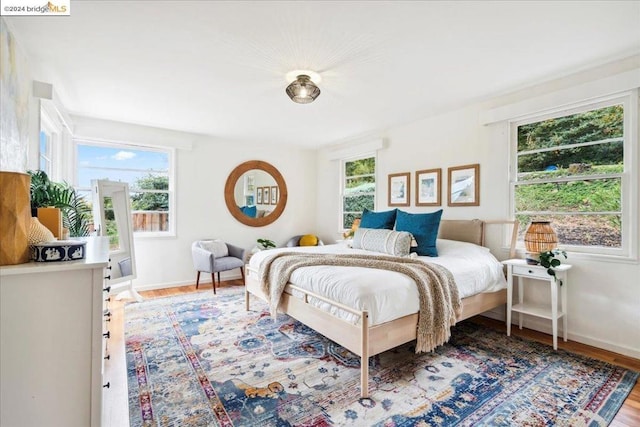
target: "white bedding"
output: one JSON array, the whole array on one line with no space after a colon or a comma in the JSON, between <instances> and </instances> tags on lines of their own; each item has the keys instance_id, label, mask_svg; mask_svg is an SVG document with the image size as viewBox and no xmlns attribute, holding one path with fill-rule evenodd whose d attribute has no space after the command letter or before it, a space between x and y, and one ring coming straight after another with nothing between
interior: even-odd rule
<instances>
[{"instance_id":1,"label":"white bedding","mask_svg":"<svg viewBox=\"0 0 640 427\"><path fill-rule=\"evenodd\" d=\"M311 266L298 269L292 274L290 283L358 310L368 310L370 324L376 325L418 312L419 308L417 289L413 280L404 274L383 270L355 267ZM491 292L506 288L506 284L501 263L486 248L469 243L439 239L436 243L439 257L417 257L421 260L439 264L450 270L453 275L459 290L460 297L463 298L483 292ZM258 252L251 257L249 265L257 271L263 259L277 252L284 252L288 251L341 254L358 253L376 256L380 253L351 248L343 244L312 247L280 248ZM316 301L313 304L347 321L354 323L360 321L358 317L322 302Z\"/></svg>"}]
</instances>

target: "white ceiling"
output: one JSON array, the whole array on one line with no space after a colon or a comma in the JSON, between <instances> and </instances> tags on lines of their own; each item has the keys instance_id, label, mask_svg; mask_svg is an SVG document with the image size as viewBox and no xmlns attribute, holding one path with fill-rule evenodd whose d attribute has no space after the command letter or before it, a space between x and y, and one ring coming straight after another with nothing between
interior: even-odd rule
<instances>
[{"instance_id":1,"label":"white ceiling","mask_svg":"<svg viewBox=\"0 0 640 427\"><path fill-rule=\"evenodd\" d=\"M33 66L34 78L53 83L62 103L74 114L217 136L226 139L315 147L355 137L510 91L640 52L640 1L496 2L319 2L109 1L72 1L71 17L12 17L6 19ZM313 104L295 105L285 94L287 71L307 68L321 73L321 95Z\"/></svg>"}]
</instances>

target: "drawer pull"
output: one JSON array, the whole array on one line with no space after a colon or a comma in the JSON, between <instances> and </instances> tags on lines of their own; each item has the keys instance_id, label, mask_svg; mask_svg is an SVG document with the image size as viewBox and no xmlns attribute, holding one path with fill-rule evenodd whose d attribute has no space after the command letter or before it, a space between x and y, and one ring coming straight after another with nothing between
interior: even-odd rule
<instances>
[{"instance_id":1,"label":"drawer pull","mask_svg":"<svg viewBox=\"0 0 640 427\"><path fill-rule=\"evenodd\" d=\"M105 338L109 339L110 337L110 331L106 331L108 332L102 334L104 338Z\"/></svg>"},{"instance_id":2,"label":"drawer pull","mask_svg":"<svg viewBox=\"0 0 640 427\"><path fill-rule=\"evenodd\" d=\"M111 270L112 268L112 267L110 264L107 268L106 266L106 269Z\"/></svg>"},{"instance_id":3,"label":"drawer pull","mask_svg":"<svg viewBox=\"0 0 640 427\"><path fill-rule=\"evenodd\" d=\"M107 383L103 385L103 388L110 388L110 382L107 382Z\"/></svg>"},{"instance_id":4,"label":"drawer pull","mask_svg":"<svg viewBox=\"0 0 640 427\"><path fill-rule=\"evenodd\" d=\"M533 271L532 270L528 270L529 275L530 274L533 274Z\"/></svg>"},{"instance_id":5,"label":"drawer pull","mask_svg":"<svg viewBox=\"0 0 640 427\"><path fill-rule=\"evenodd\" d=\"M111 297L109 297L104 300L106 302L110 302L111 301Z\"/></svg>"},{"instance_id":6,"label":"drawer pull","mask_svg":"<svg viewBox=\"0 0 640 427\"><path fill-rule=\"evenodd\" d=\"M108 355L103 358L105 360L110 360L110 355Z\"/></svg>"},{"instance_id":7,"label":"drawer pull","mask_svg":"<svg viewBox=\"0 0 640 427\"><path fill-rule=\"evenodd\" d=\"M111 316L111 315L110 311L106 310L103 314L104 317L110 318Z\"/></svg>"},{"instance_id":8,"label":"drawer pull","mask_svg":"<svg viewBox=\"0 0 640 427\"><path fill-rule=\"evenodd\" d=\"M104 279L109 280L111 279L111 276L109 275L107 276L105 276Z\"/></svg>"},{"instance_id":9,"label":"drawer pull","mask_svg":"<svg viewBox=\"0 0 640 427\"><path fill-rule=\"evenodd\" d=\"M103 288L103 291L108 293L109 291L110 293L111 286L107 286L109 287Z\"/></svg>"}]
</instances>

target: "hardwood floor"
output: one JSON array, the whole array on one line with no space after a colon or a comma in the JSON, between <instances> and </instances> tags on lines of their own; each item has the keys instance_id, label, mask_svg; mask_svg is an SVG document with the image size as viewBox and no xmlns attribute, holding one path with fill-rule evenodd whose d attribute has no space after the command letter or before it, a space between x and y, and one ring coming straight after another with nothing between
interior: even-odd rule
<instances>
[{"instance_id":1,"label":"hardwood floor","mask_svg":"<svg viewBox=\"0 0 640 427\"><path fill-rule=\"evenodd\" d=\"M124 301L111 300L110 307L111 314L109 349L110 359L105 362L105 376L110 383L110 388L105 390L103 427L128 427L129 423L126 368L126 363L124 345ZM570 341L565 343L559 338L558 347L568 351L601 360L636 371L640 371L640 360L575 342ZM610 426L615 427L629 427L640 426L640 382L637 382ZM195 285L142 292L140 293L145 299L149 299L191 293L196 291ZM552 336L543 333L527 329L519 330L517 326L512 328L512 334L545 343L551 346ZM505 333L506 329L504 323L477 315L473 320L477 322ZM242 280L222 282L222 287L237 286L242 286ZM211 284L205 284L204 289L211 289Z\"/></svg>"}]
</instances>

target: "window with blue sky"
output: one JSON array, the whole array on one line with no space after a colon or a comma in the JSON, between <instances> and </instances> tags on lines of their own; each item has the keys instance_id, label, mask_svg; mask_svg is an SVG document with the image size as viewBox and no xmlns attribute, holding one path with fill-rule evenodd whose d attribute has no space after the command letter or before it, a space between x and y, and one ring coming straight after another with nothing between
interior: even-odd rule
<instances>
[{"instance_id":1,"label":"window with blue sky","mask_svg":"<svg viewBox=\"0 0 640 427\"><path fill-rule=\"evenodd\" d=\"M76 189L90 197L91 185L92 180L108 180L128 183L132 202L132 211L134 232L170 232L170 214L171 190L170 179L171 175L172 151L160 149L120 144L111 144L76 141Z\"/></svg>"}]
</instances>

